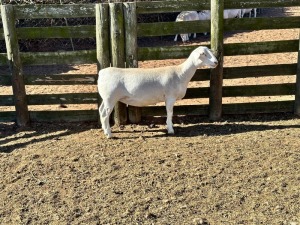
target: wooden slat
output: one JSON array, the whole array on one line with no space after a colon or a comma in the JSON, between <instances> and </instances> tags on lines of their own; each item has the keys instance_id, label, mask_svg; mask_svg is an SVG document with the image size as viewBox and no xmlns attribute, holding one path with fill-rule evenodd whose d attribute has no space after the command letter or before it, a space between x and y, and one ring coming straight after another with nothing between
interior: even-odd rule
<instances>
[{"instance_id":1,"label":"wooden slat","mask_svg":"<svg viewBox=\"0 0 300 225\"><path fill-rule=\"evenodd\" d=\"M21 53L21 57L23 65L54 65L69 64L73 64L96 63L96 51L94 50L82 50L80 51L75 51L47 52L39 52L35 53L31 52L25 53L26 52Z\"/></svg>"},{"instance_id":2,"label":"wooden slat","mask_svg":"<svg viewBox=\"0 0 300 225\"><path fill-rule=\"evenodd\" d=\"M297 65L296 63L292 64L284 64L270 65L254 66L234 67L225 67L224 70L224 79L249 78L254 77L274 76L289 75L296 75Z\"/></svg>"},{"instance_id":3,"label":"wooden slat","mask_svg":"<svg viewBox=\"0 0 300 225\"><path fill-rule=\"evenodd\" d=\"M228 19L224 20L224 29L225 31L246 30L259 30L280 29L285 29L300 28L300 17L298 16L296 17L280 17L258 18L250 18L232 19Z\"/></svg>"},{"instance_id":4,"label":"wooden slat","mask_svg":"<svg viewBox=\"0 0 300 225\"><path fill-rule=\"evenodd\" d=\"M228 79L249 78L260 77L273 76L296 75L297 65L296 63L293 64L286 64L270 65L254 66L232 67L224 67L223 75L223 79ZM198 69L195 74L191 81L206 81L210 79L210 69Z\"/></svg>"},{"instance_id":5,"label":"wooden slat","mask_svg":"<svg viewBox=\"0 0 300 225\"><path fill-rule=\"evenodd\" d=\"M209 106L207 105L184 105L182 106L174 106L173 116L174 115L196 115L207 116L208 114ZM142 107L141 109L142 113L142 117L153 116L166 116L166 108L163 106L150 106L148 107Z\"/></svg>"},{"instance_id":6,"label":"wooden slat","mask_svg":"<svg viewBox=\"0 0 300 225\"><path fill-rule=\"evenodd\" d=\"M201 10L210 8L210 0L196 1L198 0L182 1L178 1L172 0L174 1L165 1L153 2L149 1L137 2L137 12L140 14L160 13L173 12L177 12L195 10ZM224 3L224 9L237 8L255 8L278 7L300 6L299 0L284 0L286 1L278 0L251 1L247 0L243 1L231 0L226 0Z\"/></svg>"},{"instance_id":7,"label":"wooden slat","mask_svg":"<svg viewBox=\"0 0 300 225\"><path fill-rule=\"evenodd\" d=\"M160 13L175 12L188 11L197 9L198 10L209 9L210 7L210 0L206 0L198 1L192 0L194 1L163 1L151 2L149 1L137 2L137 13L139 14Z\"/></svg>"},{"instance_id":8,"label":"wooden slat","mask_svg":"<svg viewBox=\"0 0 300 225\"><path fill-rule=\"evenodd\" d=\"M0 106L13 106L15 105L14 100L14 96L12 95L0 95Z\"/></svg>"},{"instance_id":9,"label":"wooden slat","mask_svg":"<svg viewBox=\"0 0 300 225\"><path fill-rule=\"evenodd\" d=\"M258 1L244 0L226 0L224 3L224 5L225 9L229 9L234 8L232 9L238 8L236 9L243 8L260 8L279 7L285 7L296 6L300 6L300 1L298 0L262 0Z\"/></svg>"},{"instance_id":10,"label":"wooden slat","mask_svg":"<svg viewBox=\"0 0 300 225\"><path fill-rule=\"evenodd\" d=\"M184 99L188 99L201 98L208 98L209 96L209 88L207 87L203 87L199 88L188 88L185 96Z\"/></svg>"},{"instance_id":11,"label":"wooden slat","mask_svg":"<svg viewBox=\"0 0 300 225\"><path fill-rule=\"evenodd\" d=\"M11 76L12 75L0 75L0 87L1 85L6 86L11 86L12 85Z\"/></svg>"},{"instance_id":12,"label":"wooden slat","mask_svg":"<svg viewBox=\"0 0 300 225\"><path fill-rule=\"evenodd\" d=\"M196 21L174 22L145 23L138 23L138 37L148 37L170 35L174 35L180 33L199 33L210 32L210 21L209 20L205 21ZM249 30L284 29L300 28L300 17L284 17L282 18L250 18L232 19L228 19L224 20L224 31Z\"/></svg>"},{"instance_id":13,"label":"wooden slat","mask_svg":"<svg viewBox=\"0 0 300 225\"><path fill-rule=\"evenodd\" d=\"M294 101L280 101L276 102L269 102L247 103L223 104L222 111L223 115L247 114L254 113L266 113L293 112L294 106ZM174 115L193 115L208 116L209 105L189 105L187 106L174 106ZM166 110L164 106L153 106L149 107L142 107L142 117L155 116L166 116Z\"/></svg>"},{"instance_id":14,"label":"wooden slat","mask_svg":"<svg viewBox=\"0 0 300 225\"><path fill-rule=\"evenodd\" d=\"M31 121L36 122L93 122L97 121L97 110L74 110L70 111L30 111L30 115Z\"/></svg>"},{"instance_id":15,"label":"wooden slat","mask_svg":"<svg viewBox=\"0 0 300 225\"><path fill-rule=\"evenodd\" d=\"M97 103L98 99L97 93L68 93L66 94L47 94L31 95L27 95L28 99L28 104L31 105L42 105L63 104L92 104Z\"/></svg>"},{"instance_id":16,"label":"wooden slat","mask_svg":"<svg viewBox=\"0 0 300 225\"><path fill-rule=\"evenodd\" d=\"M227 86L223 87L223 97L240 97L261 96L277 96L290 95L294 95L295 93L295 84L289 83L287 84L276 84L258 85L254 85L234 86Z\"/></svg>"},{"instance_id":17,"label":"wooden slat","mask_svg":"<svg viewBox=\"0 0 300 225\"><path fill-rule=\"evenodd\" d=\"M298 51L298 41L296 40L289 40L287 41L277 41L263 42L247 43L243 43L225 44L224 47L224 53L226 56L243 55L264 54L277 53L290 52L294 52Z\"/></svg>"},{"instance_id":18,"label":"wooden slat","mask_svg":"<svg viewBox=\"0 0 300 225\"><path fill-rule=\"evenodd\" d=\"M16 14L16 18L19 19L25 19L48 18L69 18L90 17L94 17L95 15L95 8L93 4L70 4L62 5L38 4L34 4L32 5L18 5L14 6Z\"/></svg>"},{"instance_id":19,"label":"wooden slat","mask_svg":"<svg viewBox=\"0 0 300 225\"><path fill-rule=\"evenodd\" d=\"M289 112L293 112L294 106L294 101L280 101L276 102L268 102L248 103L228 104L224 104L223 107L223 115L243 114L258 113L274 113L285 112L285 113Z\"/></svg>"},{"instance_id":20,"label":"wooden slat","mask_svg":"<svg viewBox=\"0 0 300 225\"><path fill-rule=\"evenodd\" d=\"M148 23L139 23L137 27L137 33L138 37L148 37L155 36L174 35L180 33L202 33L210 31L210 21L208 20L206 21L196 21L174 22L170 22Z\"/></svg>"},{"instance_id":21,"label":"wooden slat","mask_svg":"<svg viewBox=\"0 0 300 225\"><path fill-rule=\"evenodd\" d=\"M156 47L139 47L138 50L138 59L142 61L147 60L155 60L170 59L174 59L187 58L193 50L200 46L200 45L196 45L198 46L176 46ZM203 46L209 46L207 45L201 45Z\"/></svg>"},{"instance_id":22,"label":"wooden slat","mask_svg":"<svg viewBox=\"0 0 300 225\"><path fill-rule=\"evenodd\" d=\"M192 81L206 81L210 79L210 69L198 69L195 73L195 74L191 80Z\"/></svg>"},{"instance_id":23,"label":"wooden slat","mask_svg":"<svg viewBox=\"0 0 300 225\"><path fill-rule=\"evenodd\" d=\"M1 112L0 110L0 122L15 122L16 120L16 112L14 111L3 111Z\"/></svg>"},{"instance_id":24,"label":"wooden slat","mask_svg":"<svg viewBox=\"0 0 300 225\"><path fill-rule=\"evenodd\" d=\"M24 80L26 85L79 85L77 84L84 85L96 85L97 81L97 75L95 74L70 74L68 75L24 75ZM0 85L1 83L1 75L0 77Z\"/></svg>"},{"instance_id":25,"label":"wooden slat","mask_svg":"<svg viewBox=\"0 0 300 225\"><path fill-rule=\"evenodd\" d=\"M266 42L244 43L232 43L224 45L224 55L227 56L242 55L265 54L273 53L292 52L298 52L298 40L289 40L287 41L272 41ZM153 60L174 59L187 58L189 55L198 45L193 46L178 46L156 47L142 47L138 48L138 54L139 60Z\"/></svg>"},{"instance_id":26,"label":"wooden slat","mask_svg":"<svg viewBox=\"0 0 300 225\"><path fill-rule=\"evenodd\" d=\"M47 27L38 27L18 28L17 31L19 40L20 39L31 39L48 38L46 39L55 38L84 38L95 37L95 26L93 25L83 25L79 26L69 26Z\"/></svg>"}]
</instances>

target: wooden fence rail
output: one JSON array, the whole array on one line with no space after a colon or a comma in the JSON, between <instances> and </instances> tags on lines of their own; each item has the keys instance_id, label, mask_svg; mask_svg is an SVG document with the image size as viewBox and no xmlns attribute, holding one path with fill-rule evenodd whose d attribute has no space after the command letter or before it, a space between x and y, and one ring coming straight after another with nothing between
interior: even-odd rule
<instances>
[{"instance_id":1,"label":"wooden fence rail","mask_svg":"<svg viewBox=\"0 0 300 225\"><path fill-rule=\"evenodd\" d=\"M0 41L6 42L7 53L0 53L0 66L7 66L8 61L13 73L0 75L0 86L13 86L13 95L4 95L0 92L0 106L15 106L16 111L10 111L0 112L0 121L16 121L20 125L25 125L32 121L98 121L98 110L33 111L28 111L28 105L77 104L100 104L101 100L97 93L34 94L26 95L25 85L95 85L97 81L97 74L51 75L43 75L21 74L22 66L35 65L49 65L97 63L99 70L111 65L121 67L138 67L138 61L186 58L196 46L139 47L136 38L172 35L179 33L187 33L211 31L211 47L221 63L217 69L211 70L206 69L197 71L192 81L210 81L210 87L192 88L187 89L186 99L203 98L210 99L210 105L175 106L174 115L209 115L211 119L219 119L224 114L292 112L300 116L300 57L297 63L277 65L250 66L223 68L222 63L223 56L266 54L290 52L298 52L300 56L299 40L271 41L266 42L223 44L223 31L300 28L300 17L227 19L223 22L222 10L229 8L248 8L300 6L299 0L266 0L262 1L236 0L209 0L199 1L173 1L97 4L47 5L1 5L1 13L3 28L0 28ZM18 41L26 39L44 39L48 38L96 38L96 50L85 50L50 52L19 52ZM175 12L186 10L203 10L212 9L212 21L194 21L178 23L172 22L146 23L137 23L137 16L141 14ZM82 17L96 17L96 25L39 27L16 27L14 21L21 19L61 18L79 18ZM161 106L152 106L140 108L119 104L115 111L115 122L121 124L128 122L137 123L145 116L160 116L165 115L165 108ZM235 86L222 86L223 79L232 79L271 76L281 76L284 75L297 75L297 80L295 84L274 84ZM282 95L295 95L295 101L286 101L254 103L222 104L222 97L282 96Z\"/></svg>"}]
</instances>

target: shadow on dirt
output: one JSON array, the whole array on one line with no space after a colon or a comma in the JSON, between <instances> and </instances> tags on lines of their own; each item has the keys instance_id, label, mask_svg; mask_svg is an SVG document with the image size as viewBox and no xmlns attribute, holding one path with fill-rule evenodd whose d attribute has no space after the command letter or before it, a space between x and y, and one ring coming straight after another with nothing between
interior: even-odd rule
<instances>
[{"instance_id":1,"label":"shadow on dirt","mask_svg":"<svg viewBox=\"0 0 300 225\"><path fill-rule=\"evenodd\" d=\"M38 123L34 123L31 127L27 128L18 128L13 124L0 124L0 153L10 153L16 150L24 147L28 145L49 140L55 141L60 140L64 137L67 136L80 133L88 130L97 128L97 123L62 123L56 124Z\"/></svg>"},{"instance_id":2,"label":"shadow on dirt","mask_svg":"<svg viewBox=\"0 0 300 225\"><path fill-rule=\"evenodd\" d=\"M291 121L298 118L292 114L280 114L272 114L232 116L225 117L219 122L210 122L207 118L194 116L176 117L174 118L175 126L175 133L174 137L217 136L223 136L258 131L278 130L291 129L300 129L300 124L283 124L282 121ZM26 147L28 145L46 141L58 141L69 135L76 134L94 129L99 129L99 134L103 132L96 123L58 123L54 124L44 123L35 123L30 127L25 129L16 127L14 123L2 123L0 126L0 153L10 153L18 149ZM160 119L155 121L146 120L140 125L148 127L142 131L146 138L167 137L165 125L165 118L158 118ZM132 134L140 134L141 130L134 128L134 125L127 125L133 128L122 129L114 128L113 133L117 134L128 133L128 135L116 139L135 139L140 138L140 135L129 135Z\"/></svg>"}]
</instances>

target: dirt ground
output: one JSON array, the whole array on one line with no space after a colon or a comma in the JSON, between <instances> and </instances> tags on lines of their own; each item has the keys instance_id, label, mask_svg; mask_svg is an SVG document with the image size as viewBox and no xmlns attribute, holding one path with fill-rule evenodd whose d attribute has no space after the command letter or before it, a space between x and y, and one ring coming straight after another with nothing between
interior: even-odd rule
<instances>
[{"instance_id":1,"label":"dirt ground","mask_svg":"<svg viewBox=\"0 0 300 225\"><path fill-rule=\"evenodd\" d=\"M210 122L206 117L175 117L175 135L167 136L164 121L149 119L138 125L129 125L113 128L114 139L107 140L96 123L67 123L59 124L35 123L29 128L18 128L12 123L0 123L0 224L121 224L246 224L300 225L300 118L292 114L267 114L223 117L220 122ZM226 34L226 43L280 40L293 40L299 38L299 29L237 32ZM269 55L225 57L225 66L279 64L296 62L298 54L291 53ZM48 74L96 73L96 65L78 65L67 67L37 67L25 68L25 73ZM52 86L48 87L26 86L27 94L51 93L86 92L95 92L95 86ZM233 85L279 83L295 83L295 75L263 78L241 79L224 81L225 85ZM258 16L284 15L289 16L300 15L300 7L265 11ZM182 60L166 60L162 61L140 62L140 67L154 67L179 63ZM223 102L245 102L266 100L261 98L229 98ZM96 105L67 105L67 109L94 109ZM65 109L55 106L31 106L30 110L46 109L51 110ZM184 100L177 104L205 104L205 100ZM208 43L208 37L201 35L190 44ZM269 97L270 101L293 99L294 95L293 96ZM11 94L11 87L1 87L1 94ZM168 45L173 38L159 40L159 44ZM193 82L191 86L208 86L207 82ZM0 110L11 110L11 107L0 107Z\"/></svg>"}]
</instances>

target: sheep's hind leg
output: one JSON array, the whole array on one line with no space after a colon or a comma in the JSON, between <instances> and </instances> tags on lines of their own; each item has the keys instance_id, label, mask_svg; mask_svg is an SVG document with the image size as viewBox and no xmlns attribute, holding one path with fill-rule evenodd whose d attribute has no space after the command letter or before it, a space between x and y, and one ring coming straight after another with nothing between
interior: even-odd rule
<instances>
[{"instance_id":1,"label":"sheep's hind leg","mask_svg":"<svg viewBox=\"0 0 300 225\"><path fill-rule=\"evenodd\" d=\"M111 138L112 136L111 130L109 122L109 118L114 106L113 104L109 104L102 103L100 107L99 110L101 114L101 118L102 126L104 133L107 137L107 138ZM103 107L102 105L103 104Z\"/></svg>"},{"instance_id":2,"label":"sheep's hind leg","mask_svg":"<svg viewBox=\"0 0 300 225\"><path fill-rule=\"evenodd\" d=\"M104 109L104 103L102 102L99 108L99 115L101 123L101 126L103 130L105 130L104 121L104 116L105 116L104 112L105 114Z\"/></svg>"},{"instance_id":3,"label":"sheep's hind leg","mask_svg":"<svg viewBox=\"0 0 300 225\"><path fill-rule=\"evenodd\" d=\"M173 108L176 101L176 99L167 99L166 102L167 118L167 122L166 120L167 126L168 134L174 134L173 124L172 122L173 112Z\"/></svg>"}]
</instances>

